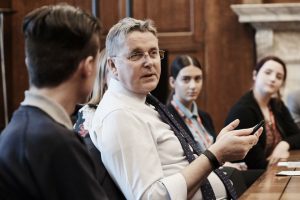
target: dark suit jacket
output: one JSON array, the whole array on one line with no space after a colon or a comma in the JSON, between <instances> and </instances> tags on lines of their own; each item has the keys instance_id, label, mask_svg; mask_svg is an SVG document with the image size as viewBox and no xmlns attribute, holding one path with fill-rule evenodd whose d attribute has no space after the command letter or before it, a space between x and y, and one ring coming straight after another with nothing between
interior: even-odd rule
<instances>
[{"instance_id":1,"label":"dark suit jacket","mask_svg":"<svg viewBox=\"0 0 300 200\"><path fill-rule=\"evenodd\" d=\"M240 125L235 129L240 129L252 127L259 123L264 118L262 113L253 95L253 91L249 91L243 96L239 100L231 109L224 124L226 125L236 119L240 119ZM277 128L281 134L282 138L290 144L291 149L300 149L300 131L297 126L294 122L288 110L282 101L278 103L273 98L270 103L271 108L275 119ZM265 169L268 163L266 159L268 157L265 155L266 139L266 134L264 130L257 144L249 151L244 160L248 166L249 169Z\"/></svg>"},{"instance_id":2,"label":"dark suit jacket","mask_svg":"<svg viewBox=\"0 0 300 200\"><path fill-rule=\"evenodd\" d=\"M209 114L199 109L198 108L198 113L200 118L201 118L203 125L208 132L209 134L213 136L215 142L215 140L217 135L216 135L214 127L213 122ZM186 124L182 118L172 104L168 104L167 107L170 112L174 117L180 124L191 137L194 138L191 132Z\"/></svg>"},{"instance_id":3,"label":"dark suit jacket","mask_svg":"<svg viewBox=\"0 0 300 200\"><path fill-rule=\"evenodd\" d=\"M12 200L27 199L33 200L37 199L52 200L65 200L70 199L75 200L90 199L106 199L108 198L96 179L97 173L94 162L89 155L81 139L72 132L56 122L47 114L38 108L30 106L21 106L14 114L9 124L1 134L0 139L0 199L4 200L8 199Z\"/></svg>"}]
</instances>

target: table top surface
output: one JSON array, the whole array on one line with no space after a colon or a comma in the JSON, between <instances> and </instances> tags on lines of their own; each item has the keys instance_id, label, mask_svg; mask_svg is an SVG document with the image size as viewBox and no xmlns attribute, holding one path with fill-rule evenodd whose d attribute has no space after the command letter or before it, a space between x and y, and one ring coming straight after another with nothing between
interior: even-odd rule
<instances>
[{"instance_id":1,"label":"table top surface","mask_svg":"<svg viewBox=\"0 0 300 200\"><path fill-rule=\"evenodd\" d=\"M300 168L290 168L282 166L277 166L277 165L268 168L265 173L260 176L251 186L239 199L244 200L248 200L252 199L259 200L266 200L270 199L274 200L278 199L291 200L300 200L300 176L276 176L276 172L277 173L284 170L294 171L295 170L300 170ZM286 161L300 161L300 150L296 150L294 151L290 151L290 156Z\"/></svg>"}]
</instances>

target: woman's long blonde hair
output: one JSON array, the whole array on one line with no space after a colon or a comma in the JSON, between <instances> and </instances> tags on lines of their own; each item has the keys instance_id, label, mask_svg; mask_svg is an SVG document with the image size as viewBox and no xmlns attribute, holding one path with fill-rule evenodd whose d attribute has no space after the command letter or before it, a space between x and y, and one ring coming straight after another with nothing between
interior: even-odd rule
<instances>
[{"instance_id":1,"label":"woman's long blonde hair","mask_svg":"<svg viewBox=\"0 0 300 200\"><path fill-rule=\"evenodd\" d=\"M88 105L95 106L97 106L102 98L104 94L104 93L107 89L107 76L108 72L107 63L107 58L106 49L104 48L100 53L99 60L97 68L97 76L94 85L92 93L89 102L88 100Z\"/></svg>"}]
</instances>

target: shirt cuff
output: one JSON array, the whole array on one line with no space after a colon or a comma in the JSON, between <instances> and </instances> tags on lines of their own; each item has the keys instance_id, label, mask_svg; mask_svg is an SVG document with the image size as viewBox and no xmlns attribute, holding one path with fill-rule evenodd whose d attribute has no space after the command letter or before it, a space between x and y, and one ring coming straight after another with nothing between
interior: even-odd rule
<instances>
[{"instance_id":1,"label":"shirt cuff","mask_svg":"<svg viewBox=\"0 0 300 200\"><path fill-rule=\"evenodd\" d=\"M176 173L176 174L163 178L165 179L160 180L164 185L169 193L170 199L178 200L187 199L187 187L185 179L181 173Z\"/></svg>"}]
</instances>

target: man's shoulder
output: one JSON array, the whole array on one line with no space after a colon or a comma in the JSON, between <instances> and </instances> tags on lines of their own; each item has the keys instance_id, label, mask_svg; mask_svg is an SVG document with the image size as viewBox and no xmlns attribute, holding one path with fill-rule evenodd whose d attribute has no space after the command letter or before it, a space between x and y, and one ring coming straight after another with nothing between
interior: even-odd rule
<instances>
[{"instance_id":1,"label":"man's shoulder","mask_svg":"<svg viewBox=\"0 0 300 200\"><path fill-rule=\"evenodd\" d=\"M131 110L129 109L133 106L130 104L131 103L126 101L126 98L122 98L123 96L119 94L116 94L112 92L107 92L101 101L96 110L95 116L98 118L101 116L101 118L104 118L111 113L116 112L114 111Z\"/></svg>"},{"instance_id":2,"label":"man's shoulder","mask_svg":"<svg viewBox=\"0 0 300 200\"><path fill-rule=\"evenodd\" d=\"M123 106L128 104L126 96L123 94L117 93L113 91L109 91L108 89L105 94L101 100L99 104L99 106L104 105L109 105L110 107L114 107Z\"/></svg>"},{"instance_id":3,"label":"man's shoulder","mask_svg":"<svg viewBox=\"0 0 300 200\"><path fill-rule=\"evenodd\" d=\"M128 102L128 97L123 98L121 98L125 96L113 93L107 94L106 94L102 100L97 108L94 116L92 122L92 132L95 130L99 130L103 123L108 123L114 126L116 122L121 123L120 121L125 120L127 124L131 122L131 120L142 121L146 121L143 117L147 117L146 113L153 112L153 109L148 106L145 105L147 104L142 104L139 102Z\"/></svg>"},{"instance_id":4,"label":"man's shoulder","mask_svg":"<svg viewBox=\"0 0 300 200\"><path fill-rule=\"evenodd\" d=\"M32 141L42 142L53 141L53 140L58 141L62 138L68 138L68 135L72 134L72 131L67 129L67 128L57 122L44 112L38 108L30 106L22 106L17 110L16 110L10 122L1 135L3 137L19 138L22 137L24 142L30 139Z\"/></svg>"},{"instance_id":5,"label":"man's shoulder","mask_svg":"<svg viewBox=\"0 0 300 200\"><path fill-rule=\"evenodd\" d=\"M80 142L72 131L57 123L52 118L42 111L36 108L27 106L21 107L14 114L11 121L5 129L0 136L0 157L4 160L10 159L12 157L21 157L35 162L42 158L46 151L49 158L54 155L58 155L60 151L68 146L76 148L81 146Z\"/></svg>"}]
</instances>

